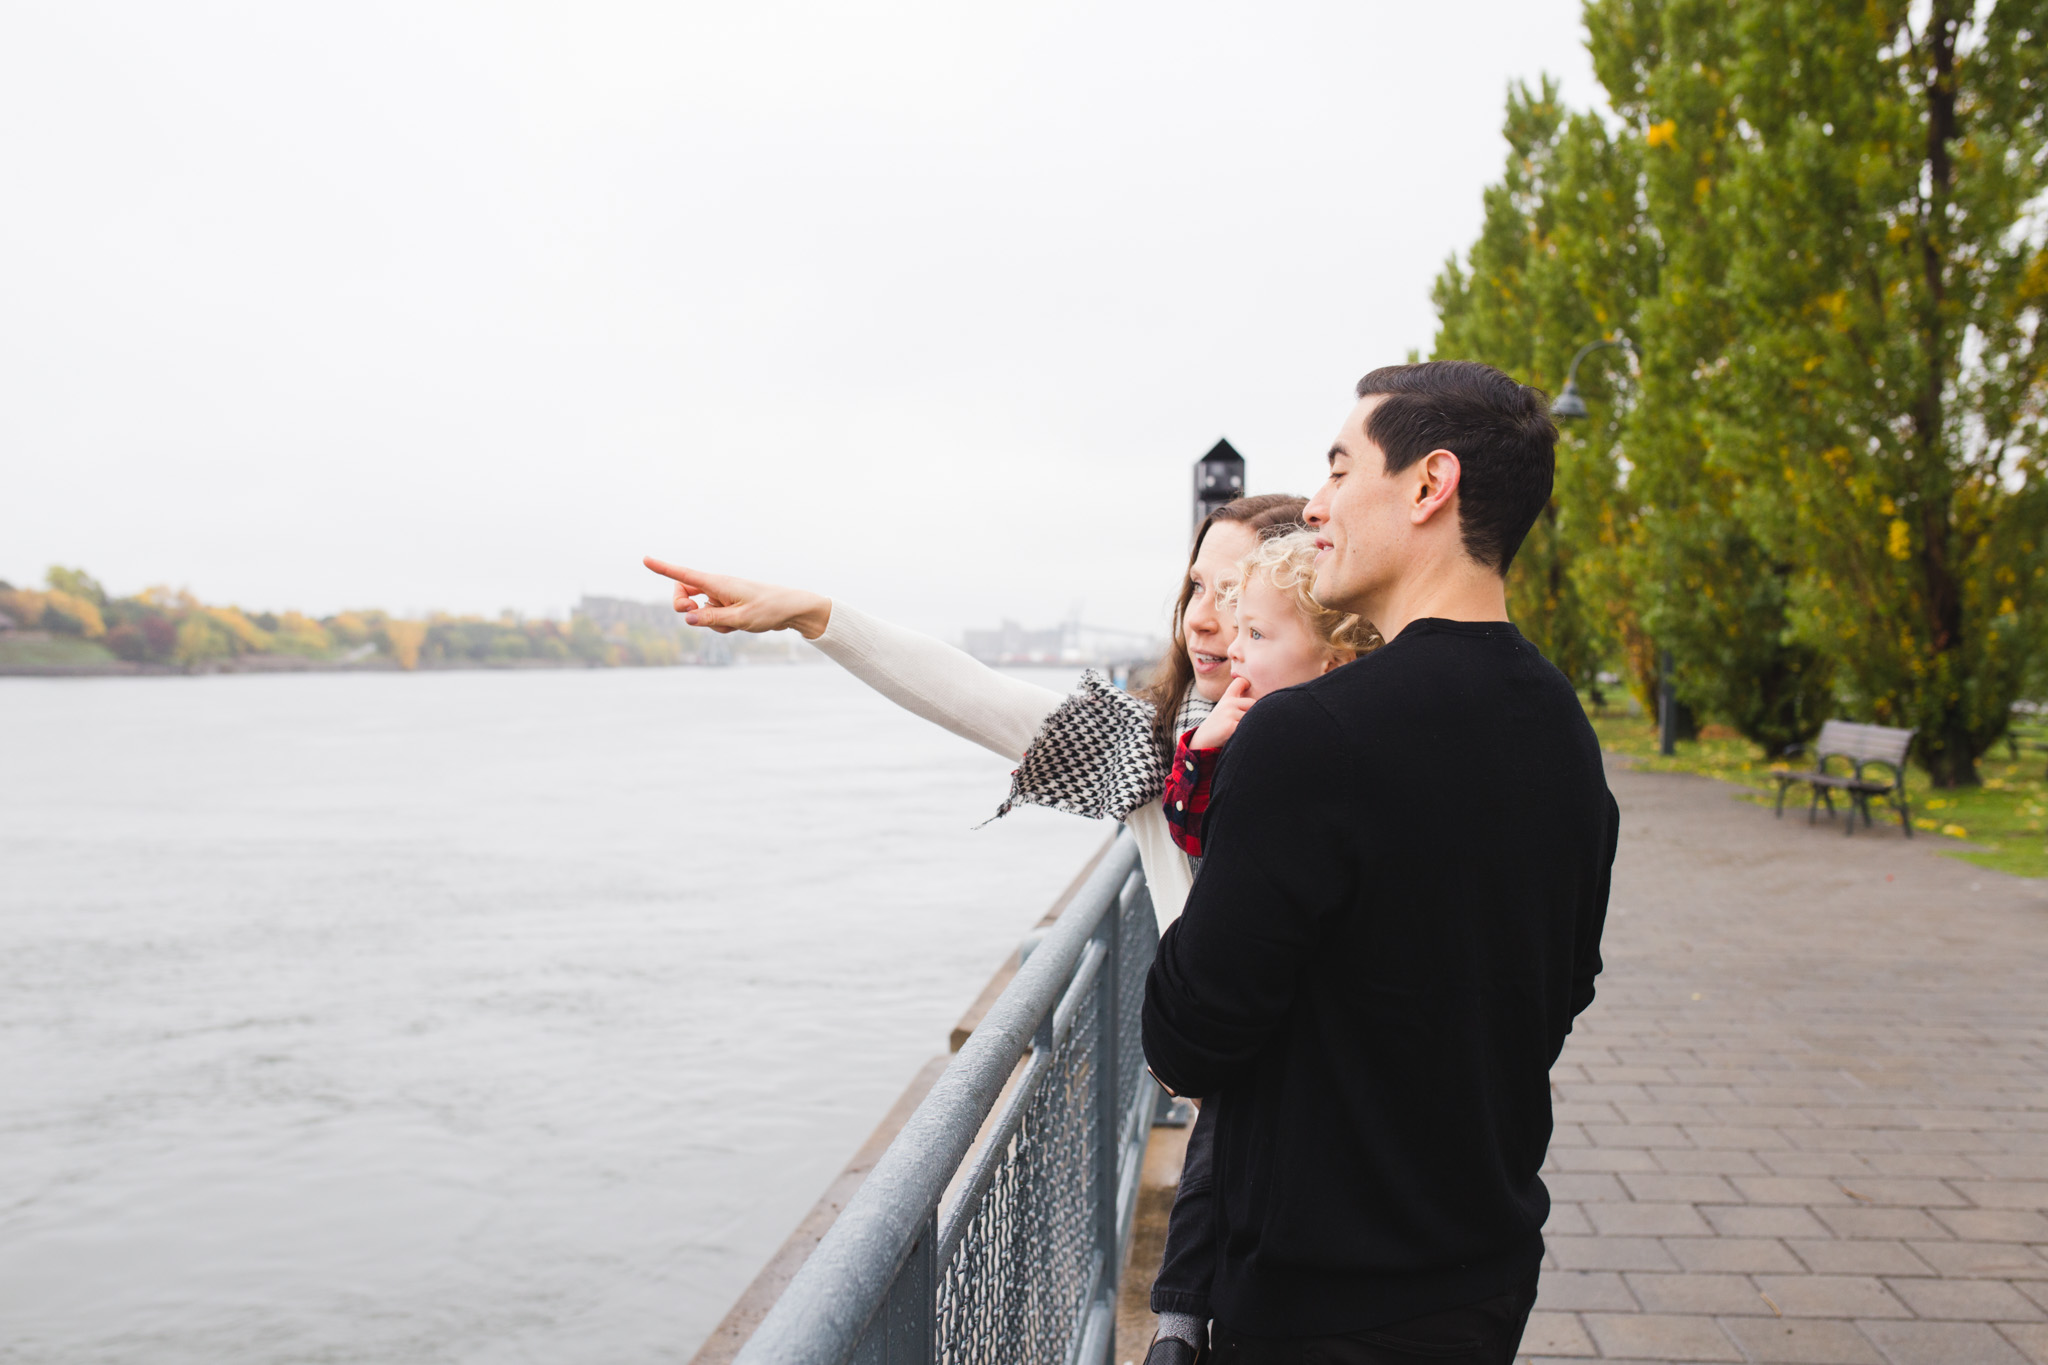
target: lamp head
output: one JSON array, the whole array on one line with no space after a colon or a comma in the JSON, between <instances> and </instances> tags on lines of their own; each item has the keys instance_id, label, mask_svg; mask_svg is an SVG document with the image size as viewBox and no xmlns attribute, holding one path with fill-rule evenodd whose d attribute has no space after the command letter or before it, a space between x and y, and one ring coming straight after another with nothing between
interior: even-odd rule
<instances>
[{"instance_id":1,"label":"lamp head","mask_svg":"<svg viewBox=\"0 0 2048 1365\"><path fill-rule=\"evenodd\" d=\"M1587 416L1588 410L1574 378L1570 379L1554 402L1551 411L1553 416L1560 419L1578 419Z\"/></svg>"}]
</instances>

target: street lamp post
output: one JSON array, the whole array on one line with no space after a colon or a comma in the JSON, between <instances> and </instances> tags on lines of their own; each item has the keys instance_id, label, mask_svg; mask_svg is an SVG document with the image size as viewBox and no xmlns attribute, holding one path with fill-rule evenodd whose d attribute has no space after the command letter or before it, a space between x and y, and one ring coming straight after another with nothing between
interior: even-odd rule
<instances>
[{"instance_id":1,"label":"street lamp post","mask_svg":"<svg viewBox=\"0 0 2048 1365\"><path fill-rule=\"evenodd\" d=\"M1245 487L1244 459L1227 440L1220 440L1194 466L1193 526L1198 529L1205 518L1221 507L1243 496Z\"/></svg>"},{"instance_id":2,"label":"street lamp post","mask_svg":"<svg viewBox=\"0 0 2048 1365\"><path fill-rule=\"evenodd\" d=\"M1576 376L1580 365L1592 352L1611 347L1626 349L1632 354L1638 354L1626 336L1618 335L1589 343L1580 348L1569 365L1566 381L1552 408L1553 416L1567 421L1588 416L1588 409L1576 383ZM1675 754L1676 718L1676 703L1671 650L1660 649L1658 697L1659 749L1663 756Z\"/></svg>"}]
</instances>

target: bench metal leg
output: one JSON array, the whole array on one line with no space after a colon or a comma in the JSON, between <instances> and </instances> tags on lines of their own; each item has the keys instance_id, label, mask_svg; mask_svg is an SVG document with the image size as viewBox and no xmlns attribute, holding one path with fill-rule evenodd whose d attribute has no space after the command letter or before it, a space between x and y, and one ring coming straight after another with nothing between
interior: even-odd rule
<instances>
[{"instance_id":1,"label":"bench metal leg","mask_svg":"<svg viewBox=\"0 0 2048 1365\"><path fill-rule=\"evenodd\" d=\"M1898 806L1902 829L1906 838L1910 839L1915 836L1911 824L1909 806L1905 799L1901 797L1894 803Z\"/></svg>"},{"instance_id":2,"label":"bench metal leg","mask_svg":"<svg viewBox=\"0 0 2048 1365\"><path fill-rule=\"evenodd\" d=\"M1790 783L1781 779L1778 784L1775 812L1776 818L1782 818L1785 797Z\"/></svg>"}]
</instances>

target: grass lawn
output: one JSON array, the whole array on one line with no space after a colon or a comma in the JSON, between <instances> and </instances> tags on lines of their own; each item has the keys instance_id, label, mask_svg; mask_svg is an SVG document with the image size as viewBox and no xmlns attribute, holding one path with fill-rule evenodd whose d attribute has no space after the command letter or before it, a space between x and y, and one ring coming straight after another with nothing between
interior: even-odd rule
<instances>
[{"instance_id":1,"label":"grass lawn","mask_svg":"<svg viewBox=\"0 0 2048 1365\"><path fill-rule=\"evenodd\" d=\"M2048 759L2028 751L2016 762L2003 741L1979 761L1983 787L1944 792L1932 789L1923 770L1909 766L1905 785L1917 836L1979 846L1943 848L1944 854L1981 867L2027 877L2048 877ZM1721 727L1709 727L1707 738L1678 744L1673 758L1657 754L1657 731L1653 718L1620 715L1610 708L1610 714L1591 718L1605 749L1630 757L1639 770L1694 773L1752 788L1748 799L1767 806L1775 801L1774 765L1763 759L1757 746L1738 737L1717 739ZM1788 820L1796 807L1802 819L1810 792L1797 787L1787 796ZM1885 802L1873 801L1873 813L1880 824L1898 817ZM1837 793L1837 830L1847 803ZM1794 768L1811 766L1809 758L1791 760Z\"/></svg>"},{"instance_id":2,"label":"grass lawn","mask_svg":"<svg viewBox=\"0 0 2048 1365\"><path fill-rule=\"evenodd\" d=\"M72 636L56 635L42 640L0 639L0 667L15 665L47 666L54 665L76 666L112 663L116 657L101 645Z\"/></svg>"}]
</instances>

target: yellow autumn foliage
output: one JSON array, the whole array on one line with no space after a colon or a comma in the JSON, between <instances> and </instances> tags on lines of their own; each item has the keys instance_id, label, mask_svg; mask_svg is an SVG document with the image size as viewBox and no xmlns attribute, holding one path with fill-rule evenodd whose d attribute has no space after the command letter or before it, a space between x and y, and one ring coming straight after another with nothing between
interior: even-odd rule
<instances>
[{"instance_id":1,"label":"yellow autumn foliage","mask_svg":"<svg viewBox=\"0 0 2048 1365\"><path fill-rule=\"evenodd\" d=\"M390 620L384 623L383 632L392 655L402 669L412 670L417 667L421 649L427 635L427 624L419 621Z\"/></svg>"}]
</instances>

